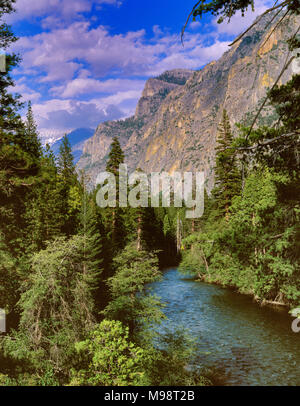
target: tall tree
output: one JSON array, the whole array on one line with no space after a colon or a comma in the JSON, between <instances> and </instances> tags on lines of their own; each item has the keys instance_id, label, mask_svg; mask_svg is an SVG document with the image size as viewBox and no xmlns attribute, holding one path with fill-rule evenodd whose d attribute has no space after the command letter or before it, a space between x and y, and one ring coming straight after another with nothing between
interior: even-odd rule
<instances>
[{"instance_id":1,"label":"tall tree","mask_svg":"<svg viewBox=\"0 0 300 406\"><path fill-rule=\"evenodd\" d=\"M117 137L114 137L112 142L110 151L106 168L107 171L113 173L117 178L119 175L119 165L123 163L124 163L124 154L121 147L120 143Z\"/></svg>"},{"instance_id":2,"label":"tall tree","mask_svg":"<svg viewBox=\"0 0 300 406\"><path fill-rule=\"evenodd\" d=\"M240 189L240 175L237 168L236 157L236 152L232 147L233 137L228 116L226 110L223 110L222 120L221 121L218 128L218 134L216 150L215 182L214 195L217 201L218 207L221 213L225 215L227 222L229 218L229 210L233 197L239 193Z\"/></svg>"},{"instance_id":3,"label":"tall tree","mask_svg":"<svg viewBox=\"0 0 300 406\"><path fill-rule=\"evenodd\" d=\"M75 234L77 227L77 220L79 212L77 205L72 204L74 201L73 197L78 194L77 193L79 186L77 174L75 169L74 158L72 153L72 149L67 135L64 135L62 142L59 152L58 163L57 163L61 197L65 204L64 207L64 211L65 223L63 227L63 232L67 235L71 235Z\"/></svg>"},{"instance_id":4,"label":"tall tree","mask_svg":"<svg viewBox=\"0 0 300 406\"><path fill-rule=\"evenodd\" d=\"M62 234L65 222L64 218L66 202L61 199L61 187L58 178L57 168L55 164L55 156L47 145L41 160L41 168L40 175L37 180L36 186L31 192L29 197L26 201L26 212L25 216L26 222L26 226L24 230L24 238L28 252L33 253L46 248L47 242L52 240Z\"/></svg>"},{"instance_id":5,"label":"tall tree","mask_svg":"<svg viewBox=\"0 0 300 406\"><path fill-rule=\"evenodd\" d=\"M124 222L122 216L122 210L119 206L119 165L124 163L124 154L120 145L120 143L117 137L114 137L111 145L111 149L109 155L106 167L106 171L111 173L115 176L117 189L116 192L116 207L109 209L109 211L111 214L111 228L112 246L113 252L124 246Z\"/></svg>"},{"instance_id":6,"label":"tall tree","mask_svg":"<svg viewBox=\"0 0 300 406\"><path fill-rule=\"evenodd\" d=\"M18 111L22 105L20 102L20 96L10 94L10 88L15 85L11 75L12 69L17 66L20 60L16 54L6 54L6 62L5 71L0 73L0 199L1 203L0 214L0 226L3 233L3 237L6 243L8 248L15 252L20 251L20 235L24 226L24 216L26 196L34 186L40 166L40 151L36 133L29 134L26 130ZM17 40L10 28L7 24L3 23L0 26L0 48L6 50ZM14 1L7 0L0 2L0 20L5 13L9 13L13 11L13 5Z\"/></svg>"},{"instance_id":7,"label":"tall tree","mask_svg":"<svg viewBox=\"0 0 300 406\"><path fill-rule=\"evenodd\" d=\"M72 152L72 148L67 135L66 134L63 138L62 143L59 150L58 165L58 172L62 178L65 185L69 186L73 185L76 179L77 179L75 171L74 158Z\"/></svg>"},{"instance_id":8,"label":"tall tree","mask_svg":"<svg viewBox=\"0 0 300 406\"><path fill-rule=\"evenodd\" d=\"M108 283L112 299L103 312L107 318L122 321L125 325L129 327L130 334L137 334L140 330L142 326L148 325L161 319L160 304L156 297L148 295L146 284L159 280L162 277L158 267L158 260L155 254L144 251L137 251L134 245L128 245L119 255L114 258L114 263L115 273L113 277L109 278Z\"/></svg>"},{"instance_id":9,"label":"tall tree","mask_svg":"<svg viewBox=\"0 0 300 406\"><path fill-rule=\"evenodd\" d=\"M85 261L84 265L85 269L84 270L89 280L89 285L95 290L99 289L100 276L102 272L101 265L103 261L102 242L102 237L100 233L101 225L101 220L98 215L96 203L92 197L88 193L86 189L86 180L83 173L81 184L83 187L82 206L80 216L80 234L84 237L83 252Z\"/></svg>"},{"instance_id":10,"label":"tall tree","mask_svg":"<svg viewBox=\"0 0 300 406\"><path fill-rule=\"evenodd\" d=\"M42 155L42 150L36 123L34 117L32 109L32 105L30 101L28 103L28 108L26 116L25 125L25 137L27 146L27 150L31 151L31 152L34 156L38 157Z\"/></svg>"}]
</instances>

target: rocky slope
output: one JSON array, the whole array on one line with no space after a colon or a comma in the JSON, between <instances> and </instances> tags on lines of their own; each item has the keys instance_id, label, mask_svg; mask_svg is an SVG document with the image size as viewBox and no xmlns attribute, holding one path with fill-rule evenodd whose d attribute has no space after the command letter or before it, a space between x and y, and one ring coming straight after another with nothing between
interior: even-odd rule
<instances>
[{"instance_id":1,"label":"rocky slope","mask_svg":"<svg viewBox=\"0 0 300 406\"><path fill-rule=\"evenodd\" d=\"M213 183L214 151L217 133L217 128L223 108L227 109L232 124L239 122L247 123L254 114L266 93L267 88L272 85L282 69L288 52L286 41L296 29L300 18L291 18L288 24L281 25L271 34L275 21L265 29L270 16L260 22L218 60L207 65L204 69L194 72L187 70L175 70L166 72L157 78L148 80L136 110L135 116L123 121L107 122L99 125L93 137L86 141L81 159L78 164L78 168L86 168L92 179L96 179L97 173L104 169L112 137L118 136L125 153L127 163L130 169L140 168L148 172L165 170L171 173L176 170L187 171L204 170L209 190ZM292 70L290 66L283 74L280 82L284 84L292 75ZM270 110L267 122L262 115L259 124L268 124L270 120ZM266 40L271 33L270 39Z\"/></svg>"}]
</instances>

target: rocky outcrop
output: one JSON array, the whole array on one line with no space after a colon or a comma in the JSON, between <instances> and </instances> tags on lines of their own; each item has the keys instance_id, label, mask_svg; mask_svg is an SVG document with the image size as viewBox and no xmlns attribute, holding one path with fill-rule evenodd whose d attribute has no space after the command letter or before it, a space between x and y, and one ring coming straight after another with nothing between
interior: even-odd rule
<instances>
[{"instance_id":1,"label":"rocky outcrop","mask_svg":"<svg viewBox=\"0 0 300 406\"><path fill-rule=\"evenodd\" d=\"M199 71L177 70L166 72L157 78L148 80L136 110L135 116L126 120L100 124L93 137L85 143L84 154L79 162L78 167L87 169L94 180L99 170L103 170L111 141L113 136L118 136L125 153L127 163L130 169L140 168L148 172L165 170L171 173L177 170L193 171L202 169L205 173L209 190L213 183L214 152L218 126L223 108L227 109L233 129L238 122L249 123L266 94L268 87L272 85L281 71L288 52L286 41L297 28L299 17L290 19L288 24L281 25L271 34L275 21L266 28L267 19L261 21L218 60L209 64ZM267 108L260 118L259 124L270 124L276 115ZM282 76L280 83L286 82L293 74L290 66ZM271 33L270 39L266 40Z\"/></svg>"}]
</instances>

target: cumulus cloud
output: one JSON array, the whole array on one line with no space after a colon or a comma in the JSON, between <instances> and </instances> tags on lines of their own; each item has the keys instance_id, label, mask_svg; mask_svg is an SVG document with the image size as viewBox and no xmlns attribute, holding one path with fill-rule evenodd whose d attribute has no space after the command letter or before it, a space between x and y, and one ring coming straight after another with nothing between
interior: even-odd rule
<instances>
[{"instance_id":1,"label":"cumulus cloud","mask_svg":"<svg viewBox=\"0 0 300 406\"><path fill-rule=\"evenodd\" d=\"M83 94L100 93L107 93L135 90L141 91L144 85L144 81L140 80L118 79L109 79L105 81L100 81L95 79L89 78L80 77L68 82L66 85L51 88L51 92L56 95L59 95L64 98L68 98L76 96Z\"/></svg>"},{"instance_id":2,"label":"cumulus cloud","mask_svg":"<svg viewBox=\"0 0 300 406\"><path fill-rule=\"evenodd\" d=\"M84 13L90 12L93 6L93 5L100 6L104 4L108 4L118 6L122 4L122 0L40 0L36 1L28 0L17 0L15 7L17 12L7 17L7 21L11 23L20 20L47 16L47 18L52 15L58 21L66 20L68 21Z\"/></svg>"},{"instance_id":3,"label":"cumulus cloud","mask_svg":"<svg viewBox=\"0 0 300 406\"><path fill-rule=\"evenodd\" d=\"M30 101L34 102L38 101L41 97L41 95L39 92L35 91L28 86L24 83L24 80L20 80L14 85L16 86L11 87L7 90L14 93L19 94L22 96L21 101L24 102Z\"/></svg>"},{"instance_id":4,"label":"cumulus cloud","mask_svg":"<svg viewBox=\"0 0 300 406\"><path fill-rule=\"evenodd\" d=\"M17 46L23 54L23 64L24 72L33 68L38 69L43 73L42 82L65 81L74 81L66 84L66 96L74 93L76 85L79 92L85 87L92 84L91 80L83 81L73 77L83 71L89 72L93 78L102 78L108 75L123 76L147 76L158 73L165 69L182 68L197 68L210 61L214 58L220 57L225 48L218 45L214 48L203 45L203 39L200 34L187 33L185 39L185 48L182 47L179 35L164 34L159 28L155 26L155 39L146 39L144 30L116 35L111 35L105 27L101 26L92 29L87 21L71 23L68 27L55 29L50 32L46 32L30 37L22 37ZM203 50L203 58L199 59L199 51L196 56L194 52L195 46L198 50ZM103 85L99 83L94 83L98 89Z\"/></svg>"},{"instance_id":5,"label":"cumulus cloud","mask_svg":"<svg viewBox=\"0 0 300 406\"><path fill-rule=\"evenodd\" d=\"M88 127L95 128L100 122L119 119L124 117L124 112L120 110L117 106L111 105L101 108L95 102L85 102L70 100L65 100L53 99L43 103L33 105L33 110L39 127L45 130L49 130L49 129L65 131L80 127Z\"/></svg>"}]
</instances>

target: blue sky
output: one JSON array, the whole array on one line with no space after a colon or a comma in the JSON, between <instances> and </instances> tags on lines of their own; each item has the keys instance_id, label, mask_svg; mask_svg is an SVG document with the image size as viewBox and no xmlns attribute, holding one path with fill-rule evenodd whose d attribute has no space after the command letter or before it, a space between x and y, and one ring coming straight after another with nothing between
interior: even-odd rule
<instances>
[{"instance_id":1,"label":"blue sky","mask_svg":"<svg viewBox=\"0 0 300 406\"><path fill-rule=\"evenodd\" d=\"M218 59L228 48L229 41L238 34L266 9L267 1L259 0L254 13L249 11L243 19L240 15L233 18L230 24L225 23L218 25L215 18L207 15L201 22L191 23L187 29L183 48L180 41L180 31L195 0L17 0L17 12L6 19L20 39L13 48L21 54L23 60L20 66L14 73L16 84L15 90L21 94L24 101L31 100L41 136L47 139L60 136L78 127L89 127L94 128L102 121L127 117L133 114L147 78L156 76L166 70L177 68L199 69L209 62Z\"/></svg>"}]
</instances>

